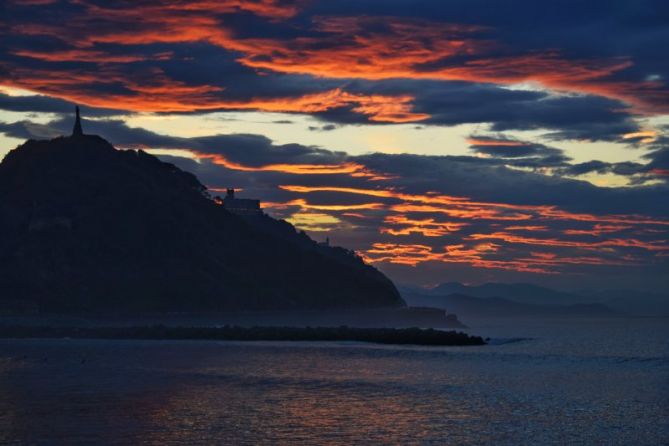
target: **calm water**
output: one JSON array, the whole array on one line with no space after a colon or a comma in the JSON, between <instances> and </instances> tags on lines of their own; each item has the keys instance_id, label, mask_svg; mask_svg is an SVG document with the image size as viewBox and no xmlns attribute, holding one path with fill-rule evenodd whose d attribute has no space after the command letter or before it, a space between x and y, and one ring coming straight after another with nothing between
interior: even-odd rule
<instances>
[{"instance_id":1,"label":"calm water","mask_svg":"<svg viewBox=\"0 0 669 446\"><path fill-rule=\"evenodd\" d=\"M474 332L492 337L496 345L461 348L392 347L353 343L246 343L191 341L0 340L0 444L438 444L459 445L504 444L669 445L669 320L636 320L548 322L502 322L470 321Z\"/></svg>"}]
</instances>

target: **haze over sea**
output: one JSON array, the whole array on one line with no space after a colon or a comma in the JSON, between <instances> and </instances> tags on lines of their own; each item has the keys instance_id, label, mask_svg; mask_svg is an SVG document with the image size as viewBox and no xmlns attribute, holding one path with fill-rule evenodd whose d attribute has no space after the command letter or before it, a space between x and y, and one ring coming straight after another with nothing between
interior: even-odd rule
<instances>
[{"instance_id":1,"label":"haze over sea","mask_svg":"<svg viewBox=\"0 0 669 446\"><path fill-rule=\"evenodd\" d=\"M442 347L384 346L360 343L328 343L82 340L0 340L0 444L390 444L556 444L657 445L669 443L669 325L667 319L620 319L600 320L582 319L506 320L469 320L471 332L491 337L491 344L483 347Z\"/></svg>"}]
</instances>

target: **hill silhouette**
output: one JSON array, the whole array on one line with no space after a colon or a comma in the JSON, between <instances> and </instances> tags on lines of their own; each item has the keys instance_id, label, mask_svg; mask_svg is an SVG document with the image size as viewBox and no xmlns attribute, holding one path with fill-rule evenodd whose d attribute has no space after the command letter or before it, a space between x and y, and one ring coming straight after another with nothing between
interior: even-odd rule
<instances>
[{"instance_id":1,"label":"hill silhouette","mask_svg":"<svg viewBox=\"0 0 669 446\"><path fill-rule=\"evenodd\" d=\"M413 302L411 295L448 296L455 294L487 299L494 298L500 298L517 303L551 307L558 306L571 306L574 310L578 309L590 311L598 306L602 309L606 307L614 312L638 316L669 316L669 295L663 290L652 292L629 289L617 289L562 291L527 283L487 283L480 285L467 285L457 282L446 282L428 290L403 287L401 291L407 302ZM420 300L415 304L424 305L424 301Z\"/></svg>"},{"instance_id":2,"label":"hill silhouette","mask_svg":"<svg viewBox=\"0 0 669 446\"><path fill-rule=\"evenodd\" d=\"M437 295L462 294L480 298L505 298L516 302L536 305L540 304L547 305L563 305L591 303L582 296L571 293L563 292L540 286L527 283L487 283L480 285L465 285L458 282L446 282L438 285L430 290L428 294Z\"/></svg>"},{"instance_id":3,"label":"hill silhouette","mask_svg":"<svg viewBox=\"0 0 669 446\"><path fill-rule=\"evenodd\" d=\"M406 292L402 294L410 305L421 305L445 309L466 318L484 317L489 318L505 318L524 317L535 318L558 317L618 317L622 314L615 311L605 305L598 303L564 304L536 304L519 302L509 298L495 297L477 297L456 293L446 295L424 294L412 292Z\"/></svg>"},{"instance_id":4,"label":"hill silhouette","mask_svg":"<svg viewBox=\"0 0 669 446\"><path fill-rule=\"evenodd\" d=\"M398 307L405 305L392 282L377 270L347 250L319 245L287 223L263 216L248 220L231 213L215 203L195 176L142 151L119 151L100 136L84 135L79 124L72 136L43 141L30 140L8 153L0 165L0 300L13 305L33 307L42 312L128 311L155 312Z\"/></svg>"}]
</instances>

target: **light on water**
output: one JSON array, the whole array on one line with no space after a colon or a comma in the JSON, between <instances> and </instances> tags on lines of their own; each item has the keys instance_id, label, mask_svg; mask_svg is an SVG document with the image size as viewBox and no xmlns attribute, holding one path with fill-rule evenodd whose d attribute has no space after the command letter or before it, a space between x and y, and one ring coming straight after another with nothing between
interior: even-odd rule
<instances>
[{"instance_id":1,"label":"light on water","mask_svg":"<svg viewBox=\"0 0 669 446\"><path fill-rule=\"evenodd\" d=\"M352 444L612 444L663 445L669 437L669 358L667 321L650 319L594 321L582 320L567 327L560 321L538 324L519 324L514 328L483 320L478 331L503 342L483 347L396 347L357 343L252 343L185 341L0 340L0 444L14 440L27 443L206 444Z\"/></svg>"}]
</instances>

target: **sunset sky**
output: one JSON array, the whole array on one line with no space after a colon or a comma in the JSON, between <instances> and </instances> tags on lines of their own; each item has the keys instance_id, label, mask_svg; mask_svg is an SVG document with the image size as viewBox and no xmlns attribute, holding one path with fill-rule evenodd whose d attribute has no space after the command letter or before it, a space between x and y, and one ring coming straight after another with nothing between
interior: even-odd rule
<instances>
[{"instance_id":1,"label":"sunset sky","mask_svg":"<svg viewBox=\"0 0 669 446\"><path fill-rule=\"evenodd\" d=\"M669 287L669 1L404 0L197 0L193 1L7 0L0 7L0 158L28 138L44 139L71 132L73 104L81 105L85 132L102 135L120 149L141 148L192 172L216 194L234 186L242 197L261 199L268 214L288 220L317 239L350 248L401 284L431 285L441 282L530 282L564 288L622 288L653 289Z\"/></svg>"}]
</instances>

